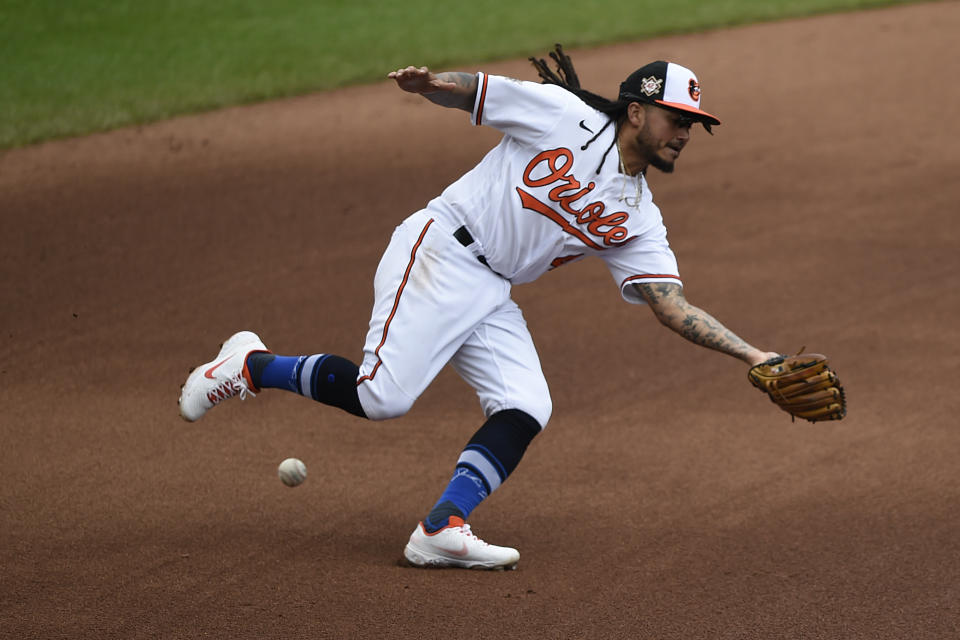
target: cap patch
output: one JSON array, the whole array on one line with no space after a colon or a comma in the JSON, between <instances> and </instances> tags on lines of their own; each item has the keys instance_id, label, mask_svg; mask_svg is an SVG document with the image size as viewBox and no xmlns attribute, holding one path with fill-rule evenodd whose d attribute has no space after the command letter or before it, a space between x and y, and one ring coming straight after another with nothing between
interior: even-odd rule
<instances>
[{"instance_id":1,"label":"cap patch","mask_svg":"<svg viewBox=\"0 0 960 640\"><path fill-rule=\"evenodd\" d=\"M654 76L648 76L650 77L643 78L640 87L642 92L649 97L660 93L663 83L663 79L659 79Z\"/></svg>"},{"instance_id":2,"label":"cap patch","mask_svg":"<svg viewBox=\"0 0 960 640\"><path fill-rule=\"evenodd\" d=\"M687 113L689 117L703 123L705 127L720 124L720 120L699 108L702 97L699 81L693 71L675 63L659 60L647 64L635 70L620 84L619 99L623 101L633 101L658 104L665 107Z\"/></svg>"}]
</instances>

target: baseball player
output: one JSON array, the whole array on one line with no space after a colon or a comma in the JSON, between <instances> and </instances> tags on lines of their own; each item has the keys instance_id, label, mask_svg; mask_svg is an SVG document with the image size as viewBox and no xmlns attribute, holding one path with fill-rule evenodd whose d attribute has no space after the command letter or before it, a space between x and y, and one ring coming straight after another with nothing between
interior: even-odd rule
<instances>
[{"instance_id":1,"label":"baseball player","mask_svg":"<svg viewBox=\"0 0 960 640\"><path fill-rule=\"evenodd\" d=\"M520 558L516 549L488 544L476 536L466 521L473 510L508 478L537 434L548 424L552 409L550 392L522 312L511 298L511 285L533 281L547 271L591 256L605 261L620 295L629 303L648 306L663 324L692 342L755 365L777 355L754 348L685 298L676 260L645 176L650 166L669 174L689 141L694 123L709 129L721 122L701 108L701 88L693 71L672 62L658 61L641 66L620 85L618 100L609 100L581 89L571 62L559 46L553 56L559 76L542 60L532 59L544 82L534 83L480 73L433 73L425 67L407 67L388 74L402 90L422 95L434 104L469 112L472 124L497 128L504 138L477 165L396 228L375 273L375 299L360 365L333 354L286 356L272 354L257 335L245 330L230 337L212 360L194 369L182 388L179 402L181 417L194 422L226 398L252 396L267 388L285 389L369 420L383 420L403 415L448 362L475 389L486 420L458 456L450 482L411 535L403 554L413 566L513 569Z\"/></svg>"}]
</instances>

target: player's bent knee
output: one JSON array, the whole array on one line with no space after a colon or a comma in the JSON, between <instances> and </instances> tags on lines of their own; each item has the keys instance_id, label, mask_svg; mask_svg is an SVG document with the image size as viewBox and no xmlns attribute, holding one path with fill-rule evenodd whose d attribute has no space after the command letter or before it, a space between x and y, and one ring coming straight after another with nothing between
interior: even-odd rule
<instances>
[{"instance_id":1,"label":"player's bent knee","mask_svg":"<svg viewBox=\"0 0 960 640\"><path fill-rule=\"evenodd\" d=\"M387 390L381 385L370 385L363 383L358 386L358 394L361 405L368 419L378 421L400 417L408 413L416 399L410 398L398 389L391 387Z\"/></svg>"},{"instance_id":2,"label":"player's bent knee","mask_svg":"<svg viewBox=\"0 0 960 640\"><path fill-rule=\"evenodd\" d=\"M536 403L527 402L522 404L516 404L513 408L524 412L537 422L541 430L545 428L552 414L552 402L549 397L544 400Z\"/></svg>"},{"instance_id":3,"label":"player's bent knee","mask_svg":"<svg viewBox=\"0 0 960 640\"><path fill-rule=\"evenodd\" d=\"M401 417L410 411L414 402L405 398L393 398L374 402L368 402L360 401L368 418L375 421L378 421Z\"/></svg>"}]
</instances>

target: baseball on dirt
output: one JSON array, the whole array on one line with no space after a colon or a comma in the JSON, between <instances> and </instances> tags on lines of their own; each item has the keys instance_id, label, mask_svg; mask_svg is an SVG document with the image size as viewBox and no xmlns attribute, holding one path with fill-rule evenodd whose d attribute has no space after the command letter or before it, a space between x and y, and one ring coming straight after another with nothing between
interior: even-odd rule
<instances>
[{"instance_id":1,"label":"baseball on dirt","mask_svg":"<svg viewBox=\"0 0 960 640\"><path fill-rule=\"evenodd\" d=\"M281 462L278 468L278 476L283 483L289 487L294 487L299 485L306 479L307 471L305 464L300 460L296 458L287 458Z\"/></svg>"}]
</instances>

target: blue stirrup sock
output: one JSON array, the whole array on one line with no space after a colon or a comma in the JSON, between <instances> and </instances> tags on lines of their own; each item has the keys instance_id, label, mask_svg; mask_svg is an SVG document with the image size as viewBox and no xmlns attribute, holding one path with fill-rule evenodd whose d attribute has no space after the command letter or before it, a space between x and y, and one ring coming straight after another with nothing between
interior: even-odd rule
<instances>
[{"instance_id":1,"label":"blue stirrup sock","mask_svg":"<svg viewBox=\"0 0 960 640\"><path fill-rule=\"evenodd\" d=\"M359 370L357 365L342 357L330 354L319 354L308 356L280 356L269 353L259 352L248 355L247 366L254 386L258 388L275 388L288 390L325 404L337 407L359 417L366 417L359 400L356 382Z\"/></svg>"},{"instance_id":2,"label":"blue stirrup sock","mask_svg":"<svg viewBox=\"0 0 960 640\"><path fill-rule=\"evenodd\" d=\"M518 409L508 409L492 415L470 440L459 457L452 477L443 493L423 522L425 530L431 533L447 526L450 516L457 516L465 520L478 505L502 484L519 463L531 441L541 430L541 426L532 416Z\"/></svg>"}]
</instances>

